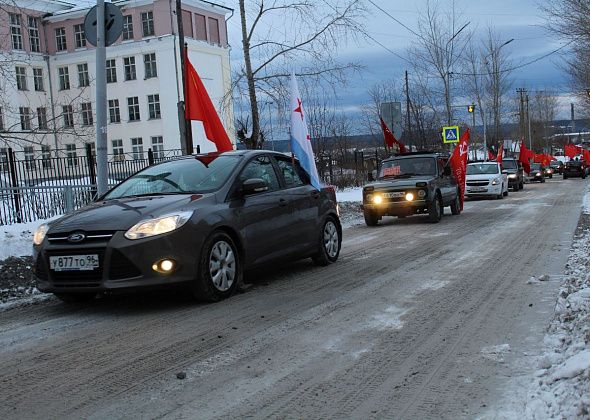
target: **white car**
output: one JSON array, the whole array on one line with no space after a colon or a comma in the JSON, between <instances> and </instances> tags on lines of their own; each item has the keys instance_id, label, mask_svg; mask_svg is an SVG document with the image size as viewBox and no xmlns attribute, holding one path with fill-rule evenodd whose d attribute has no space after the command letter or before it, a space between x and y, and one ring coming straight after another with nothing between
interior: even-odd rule
<instances>
[{"instance_id":1,"label":"white car","mask_svg":"<svg viewBox=\"0 0 590 420\"><path fill-rule=\"evenodd\" d=\"M469 163L467 166L465 192L466 197L485 196L492 196L500 199L508 195L508 178L506 173L502 173L500 165L496 162L491 161L489 162L483 162Z\"/></svg>"}]
</instances>

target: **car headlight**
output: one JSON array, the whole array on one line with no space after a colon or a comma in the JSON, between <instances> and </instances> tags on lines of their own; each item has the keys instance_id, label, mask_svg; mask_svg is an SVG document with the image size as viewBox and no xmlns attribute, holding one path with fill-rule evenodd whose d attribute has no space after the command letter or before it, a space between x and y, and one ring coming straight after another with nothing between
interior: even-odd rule
<instances>
[{"instance_id":1,"label":"car headlight","mask_svg":"<svg viewBox=\"0 0 590 420\"><path fill-rule=\"evenodd\" d=\"M192 216L192 212L178 212L180 213L169 214L153 219L140 221L126 232L124 236L128 239L134 240L159 235L173 231L184 225L190 218Z\"/></svg>"},{"instance_id":2,"label":"car headlight","mask_svg":"<svg viewBox=\"0 0 590 420\"><path fill-rule=\"evenodd\" d=\"M408 201L413 201L414 199L414 194L410 192L408 192L407 194L406 192L405 199Z\"/></svg>"},{"instance_id":3,"label":"car headlight","mask_svg":"<svg viewBox=\"0 0 590 420\"><path fill-rule=\"evenodd\" d=\"M501 179L500 178L496 178L492 180L492 185L498 185L501 181Z\"/></svg>"},{"instance_id":4,"label":"car headlight","mask_svg":"<svg viewBox=\"0 0 590 420\"><path fill-rule=\"evenodd\" d=\"M383 201L383 197L381 195L377 194L375 194L374 196L373 194L372 200L374 204L381 204Z\"/></svg>"},{"instance_id":5,"label":"car headlight","mask_svg":"<svg viewBox=\"0 0 590 420\"><path fill-rule=\"evenodd\" d=\"M44 223L39 226L34 233L33 237L33 241L34 245L41 245L44 239L49 228L48 224Z\"/></svg>"},{"instance_id":6,"label":"car headlight","mask_svg":"<svg viewBox=\"0 0 590 420\"><path fill-rule=\"evenodd\" d=\"M515 174L509 174L508 177L510 179L516 179L517 177L517 175Z\"/></svg>"},{"instance_id":7,"label":"car headlight","mask_svg":"<svg viewBox=\"0 0 590 420\"><path fill-rule=\"evenodd\" d=\"M541 174L542 173L538 172L537 171L536 176L541 176Z\"/></svg>"}]
</instances>

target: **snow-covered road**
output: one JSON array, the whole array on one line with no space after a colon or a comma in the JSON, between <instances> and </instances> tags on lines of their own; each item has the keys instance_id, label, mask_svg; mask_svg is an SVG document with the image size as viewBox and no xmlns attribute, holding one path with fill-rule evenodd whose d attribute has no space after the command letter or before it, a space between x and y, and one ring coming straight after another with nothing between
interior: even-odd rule
<instances>
[{"instance_id":1,"label":"snow-covered road","mask_svg":"<svg viewBox=\"0 0 590 420\"><path fill-rule=\"evenodd\" d=\"M530 394L542 395L529 387L548 348L544 340L546 326L550 324L587 185L585 181L555 179L542 185L531 185L503 200L468 202L462 216L445 216L439 224L424 223L423 218L387 219L377 228L368 228L349 219L339 263L321 269L306 261L249 276L256 285L246 293L214 305L201 305L168 296L119 297L71 307L52 301L0 313L0 418L223 418L264 417L315 418L493 418L501 414L518 418L544 412L528 405ZM187 378L177 379L179 371Z\"/></svg>"}]
</instances>

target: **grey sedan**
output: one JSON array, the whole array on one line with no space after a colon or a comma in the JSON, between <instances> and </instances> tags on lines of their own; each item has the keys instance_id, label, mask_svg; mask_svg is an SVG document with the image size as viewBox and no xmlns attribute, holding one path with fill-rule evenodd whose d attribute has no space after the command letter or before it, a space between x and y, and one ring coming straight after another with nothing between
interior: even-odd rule
<instances>
[{"instance_id":1,"label":"grey sedan","mask_svg":"<svg viewBox=\"0 0 590 420\"><path fill-rule=\"evenodd\" d=\"M334 189L328 186L318 190L311 185L308 177L295 159L279 153L257 150L188 156L149 167L128 178L95 202L73 213L41 226L34 234L35 271L39 290L53 293L65 301L77 301L91 299L101 292L150 287L188 286L197 299L215 301L231 296L242 280L244 271L276 262L311 257L318 265L327 265L338 260L342 233Z\"/></svg>"}]
</instances>

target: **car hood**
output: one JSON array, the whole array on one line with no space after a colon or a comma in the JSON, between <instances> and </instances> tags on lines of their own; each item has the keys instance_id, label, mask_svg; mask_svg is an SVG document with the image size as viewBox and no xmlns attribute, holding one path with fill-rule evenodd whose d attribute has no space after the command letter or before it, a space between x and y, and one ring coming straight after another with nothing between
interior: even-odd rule
<instances>
[{"instance_id":1,"label":"car hood","mask_svg":"<svg viewBox=\"0 0 590 420\"><path fill-rule=\"evenodd\" d=\"M496 178L500 176L500 174L474 174L470 175L466 175L466 181L489 180L491 180Z\"/></svg>"},{"instance_id":2,"label":"car hood","mask_svg":"<svg viewBox=\"0 0 590 420\"><path fill-rule=\"evenodd\" d=\"M152 218L180 210L193 210L195 201L204 199L204 195L186 195L173 195L138 197L123 198L96 202L58 219L50 223L50 233L69 232L75 230L93 231L118 230L127 230L141 220Z\"/></svg>"},{"instance_id":3,"label":"car hood","mask_svg":"<svg viewBox=\"0 0 590 420\"><path fill-rule=\"evenodd\" d=\"M402 188L415 187L417 182L424 182L429 183L434 179L429 176L415 176L410 178L395 179L387 180L382 180L372 183L366 186L371 186L377 189Z\"/></svg>"}]
</instances>

